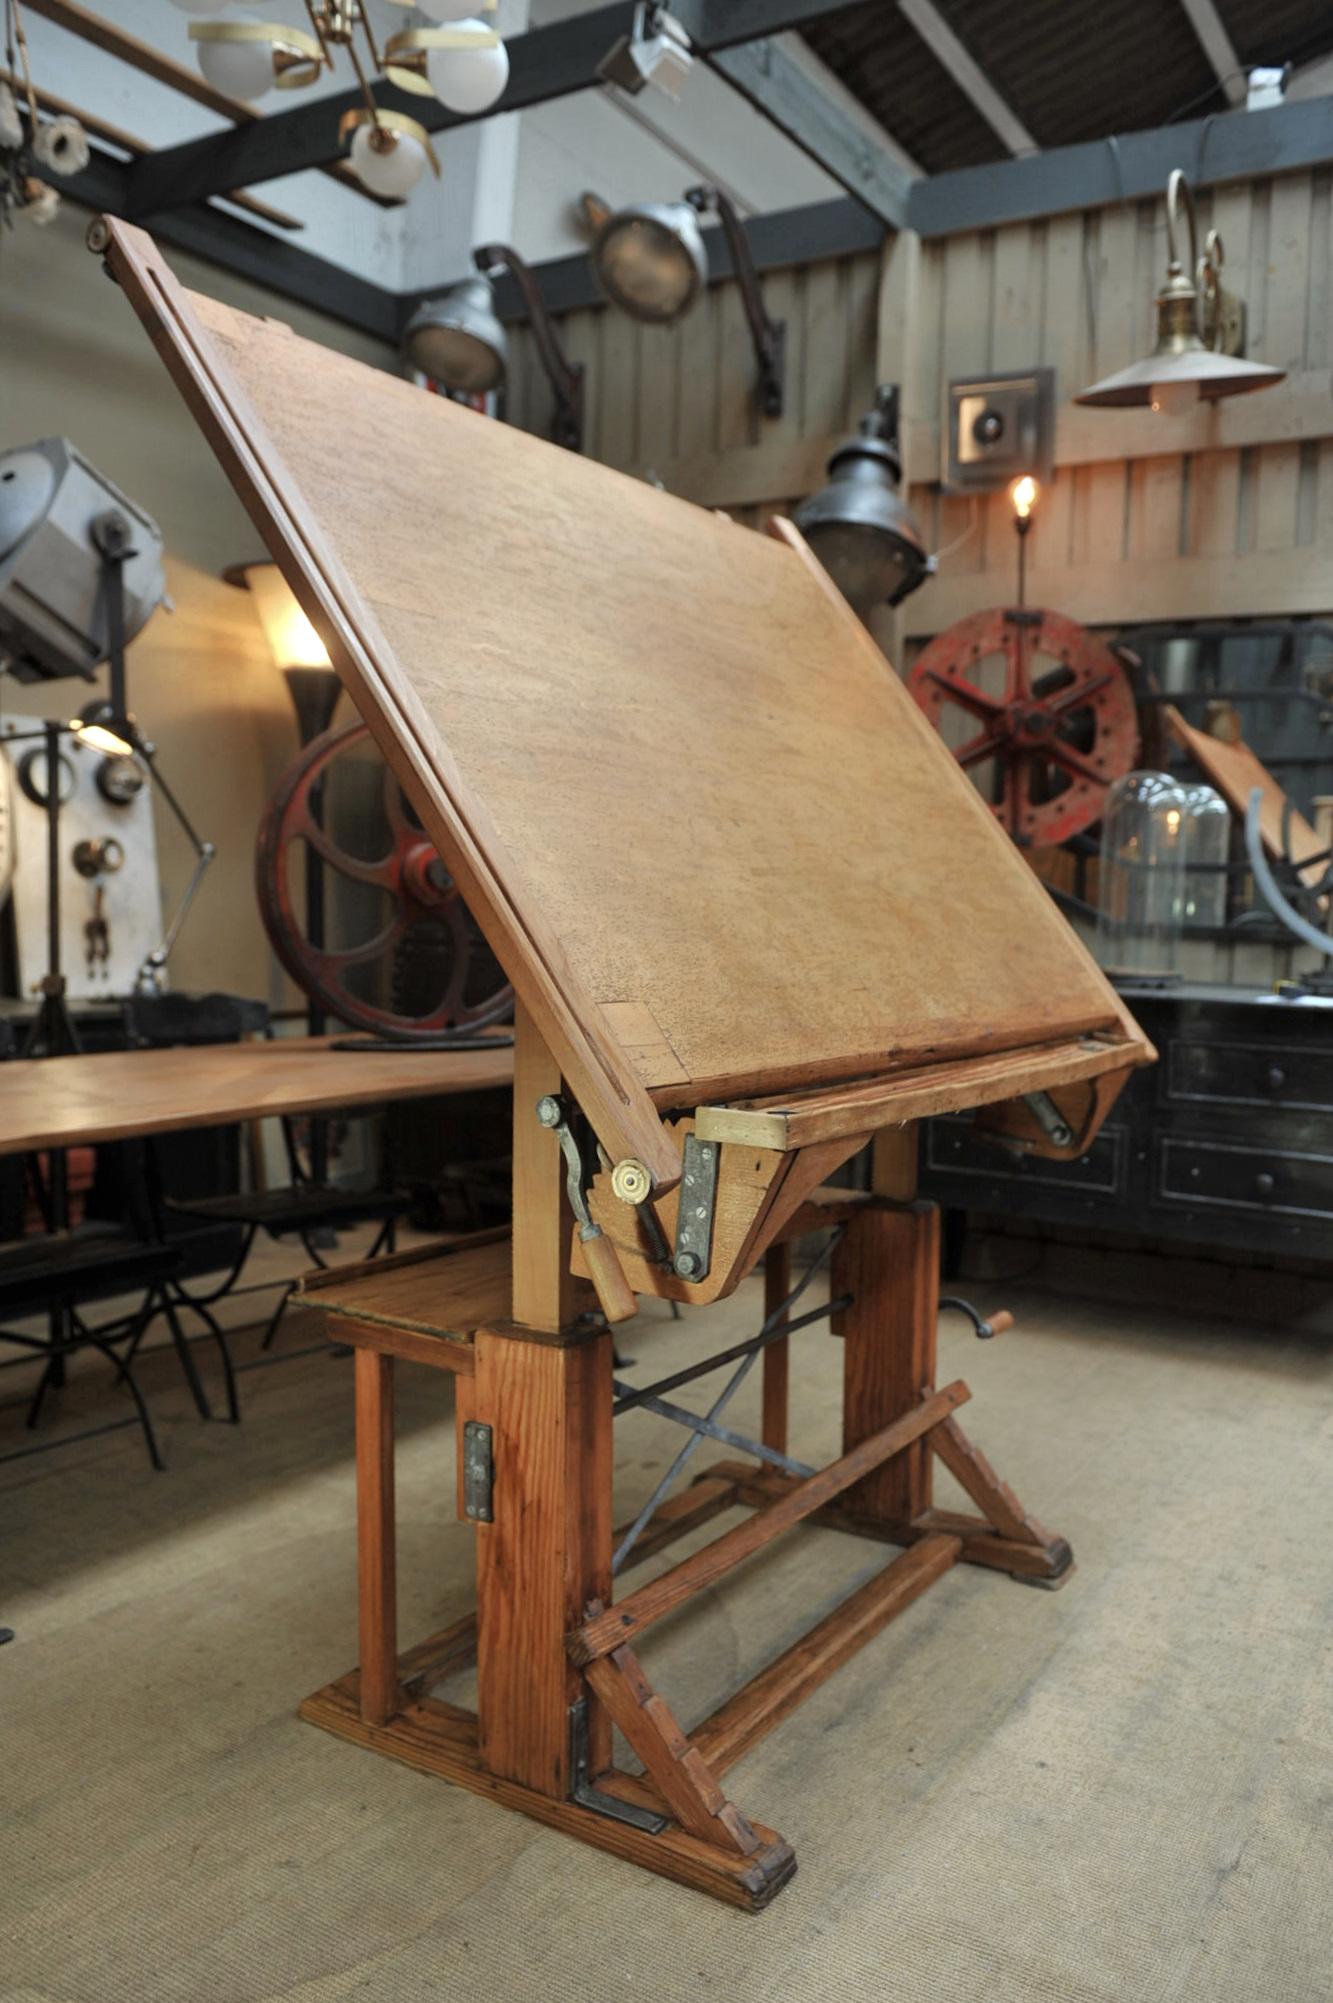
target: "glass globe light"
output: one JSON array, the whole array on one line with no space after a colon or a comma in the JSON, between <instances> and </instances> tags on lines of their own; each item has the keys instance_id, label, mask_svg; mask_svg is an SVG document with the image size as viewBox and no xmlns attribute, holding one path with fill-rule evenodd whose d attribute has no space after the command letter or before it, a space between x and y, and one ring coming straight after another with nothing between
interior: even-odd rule
<instances>
[{"instance_id":1,"label":"glass globe light","mask_svg":"<svg viewBox=\"0 0 1333 2003\"><path fill-rule=\"evenodd\" d=\"M273 40L265 36L253 39L199 39L197 43L200 70L207 81L223 94L249 102L260 98L272 88L276 80ZM240 15L232 17L236 24L254 25L254 16Z\"/></svg>"},{"instance_id":2,"label":"glass globe light","mask_svg":"<svg viewBox=\"0 0 1333 2003\"><path fill-rule=\"evenodd\" d=\"M491 108L503 94L509 75L509 58L503 41L489 46L435 49L427 50L426 64L428 80L437 98L448 109L463 115L479 114ZM454 22L457 27L487 32L487 24L473 16Z\"/></svg>"},{"instance_id":3,"label":"glass globe light","mask_svg":"<svg viewBox=\"0 0 1333 2003\"><path fill-rule=\"evenodd\" d=\"M351 165L364 186L372 193L392 198L404 198L416 186L426 166L426 153L422 144L408 134L388 131L380 126L367 123L356 127L350 146Z\"/></svg>"}]
</instances>

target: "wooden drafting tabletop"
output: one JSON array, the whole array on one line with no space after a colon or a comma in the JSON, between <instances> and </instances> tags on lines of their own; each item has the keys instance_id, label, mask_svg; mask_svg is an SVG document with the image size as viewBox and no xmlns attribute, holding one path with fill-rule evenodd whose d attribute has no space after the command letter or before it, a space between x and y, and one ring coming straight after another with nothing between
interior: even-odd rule
<instances>
[{"instance_id":1,"label":"wooden drafting tabletop","mask_svg":"<svg viewBox=\"0 0 1333 2003\"><path fill-rule=\"evenodd\" d=\"M642 1159L661 1185L680 1171L660 1110L1046 1045L1099 1027L1126 1048L1104 1053L1107 1070L1146 1054L1107 983L898 679L790 528L771 540L600 466L179 287L145 234L111 222L109 260L607 1149ZM1016 1091L1042 1085L1040 1049Z\"/></svg>"},{"instance_id":2,"label":"wooden drafting tabletop","mask_svg":"<svg viewBox=\"0 0 1333 2003\"><path fill-rule=\"evenodd\" d=\"M452 1094L509 1085L513 1074L513 1049L502 1044L493 1051L355 1053L331 1050L328 1039L289 1039L261 1042L91 1053L9 1062L0 1068L0 1156L49 1147L89 1145L148 1134L282 1115L359 1107L399 1099Z\"/></svg>"}]
</instances>

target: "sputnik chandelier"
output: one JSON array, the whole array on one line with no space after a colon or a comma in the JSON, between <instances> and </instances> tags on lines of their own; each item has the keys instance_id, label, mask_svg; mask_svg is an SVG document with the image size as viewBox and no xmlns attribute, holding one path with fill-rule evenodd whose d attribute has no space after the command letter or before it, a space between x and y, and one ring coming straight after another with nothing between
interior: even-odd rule
<instances>
[{"instance_id":1,"label":"sputnik chandelier","mask_svg":"<svg viewBox=\"0 0 1333 2003\"><path fill-rule=\"evenodd\" d=\"M371 87L375 74L404 92L436 97L447 109L465 116L489 111L503 93L510 69L505 45L493 27L478 16L495 11L496 0L392 0L395 5L419 5L435 26L405 28L379 43L363 0L305 0L310 30L243 17L194 19L189 29L203 75L219 92L254 102L272 89L293 90L315 83L325 69L333 69L338 50L346 51L365 103L343 115L339 137L350 137L350 163L365 187L377 196L406 197L428 165L438 177L439 163L424 125L405 114L378 105ZM220 15L229 0L173 0L180 11L197 16Z\"/></svg>"}]
</instances>

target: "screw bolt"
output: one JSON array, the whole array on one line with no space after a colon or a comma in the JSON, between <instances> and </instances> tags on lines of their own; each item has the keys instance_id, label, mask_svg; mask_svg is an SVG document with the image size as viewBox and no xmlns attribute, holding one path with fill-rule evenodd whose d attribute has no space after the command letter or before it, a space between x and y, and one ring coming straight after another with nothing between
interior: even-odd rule
<instances>
[{"instance_id":1,"label":"screw bolt","mask_svg":"<svg viewBox=\"0 0 1333 2003\"><path fill-rule=\"evenodd\" d=\"M694 1278L700 1270L701 1262L699 1255L687 1251L676 1254L674 1261L674 1268L678 1276L687 1280Z\"/></svg>"}]
</instances>

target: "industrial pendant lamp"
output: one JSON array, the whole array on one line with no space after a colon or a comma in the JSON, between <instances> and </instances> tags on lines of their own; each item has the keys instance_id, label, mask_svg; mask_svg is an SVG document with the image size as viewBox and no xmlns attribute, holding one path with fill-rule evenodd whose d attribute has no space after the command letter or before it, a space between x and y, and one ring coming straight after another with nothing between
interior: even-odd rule
<instances>
[{"instance_id":1,"label":"industrial pendant lamp","mask_svg":"<svg viewBox=\"0 0 1333 2003\"><path fill-rule=\"evenodd\" d=\"M897 605L932 575L936 566L914 517L899 491L902 469L898 440L898 387L886 384L879 388L874 409L861 419L857 435L840 445L828 462L829 483L794 511L793 520L826 571L859 616L864 619L880 604Z\"/></svg>"},{"instance_id":2,"label":"industrial pendant lamp","mask_svg":"<svg viewBox=\"0 0 1333 2003\"><path fill-rule=\"evenodd\" d=\"M1244 359L1245 304L1221 288L1220 277L1224 250L1217 231L1208 231L1203 255L1199 257L1194 204L1186 177L1178 168L1171 173L1167 193L1168 268L1165 283L1157 298L1157 343L1151 355L1085 389L1073 399L1078 404L1105 408L1147 406L1166 415L1184 414L1200 400L1210 401L1271 387L1286 375L1282 369ZM1180 258L1181 208L1188 227L1189 270Z\"/></svg>"},{"instance_id":3,"label":"industrial pendant lamp","mask_svg":"<svg viewBox=\"0 0 1333 2003\"><path fill-rule=\"evenodd\" d=\"M711 212L718 216L728 247L755 354L757 400L766 417L780 417L784 406L784 324L772 320L765 308L758 272L741 222L729 198L718 187L702 186L689 190L681 203L639 203L604 216L590 251L594 273L610 298L633 317L649 324L673 324L694 306L708 282L709 265L698 217Z\"/></svg>"},{"instance_id":4,"label":"industrial pendant lamp","mask_svg":"<svg viewBox=\"0 0 1333 2003\"><path fill-rule=\"evenodd\" d=\"M508 338L495 306L494 280L506 270L522 295L542 367L554 396L550 435L555 443L577 452L582 444L583 366L567 357L532 270L512 245L492 244L473 251L478 275L465 279L437 297L424 301L407 321L403 334L403 360L446 390L460 396L483 395L502 387L507 373Z\"/></svg>"}]
</instances>

